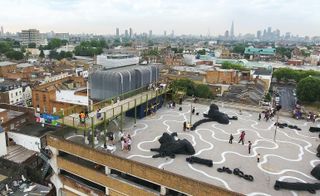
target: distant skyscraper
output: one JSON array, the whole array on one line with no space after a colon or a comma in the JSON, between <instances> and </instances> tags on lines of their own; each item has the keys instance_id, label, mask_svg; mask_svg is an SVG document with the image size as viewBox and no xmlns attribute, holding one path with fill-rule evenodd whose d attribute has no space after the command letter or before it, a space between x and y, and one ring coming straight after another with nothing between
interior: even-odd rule
<instances>
[{"instance_id":1,"label":"distant skyscraper","mask_svg":"<svg viewBox=\"0 0 320 196\"><path fill-rule=\"evenodd\" d=\"M149 30L149 38L153 37L152 36L152 30Z\"/></svg>"},{"instance_id":2,"label":"distant skyscraper","mask_svg":"<svg viewBox=\"0 0 320 196\"><path fill-rule=\"evenodd\" d=\"M232 23L230 31L230 37L232 37L233 39L234 35L234 22L232 20Z\"/></svg>"},{"instance_id":3,"label":"distant skyscraper","mask_svg":"<svg viewBox=\"0 0 320 196\"><path fill-rule=\"evenodd\" d=\"M119 28L116 28L116 36L119 37Z\"/></svg>"},{"instance_id":4,"label":"distant skyscraper","mask_svg":"<svg viewBox=\"0 0 320 196\"><path fill-rule=\"evenodd\" d=\"M3 26L1 26L1 30L0 35L3 36L4 34Z\"/></svg>"},{"instance_id":5,"label":"distant skyscraper","mask_svg":"<svg viewBox=\"0 0 320 196\"><path fill-rule=\"evenodd\" d=\"M276 31L276 37L279 38L280 38L280 30L278 28Z\"/></svg>"},{"instance_id":6,"label":"distant skyscraper","mask_svg":"<svg viewBox=\"0 0 320 196\"><path fill-rule=\"evenodd\" d=\"M261 39L261 34L262 34L261 30L258 30L257 33L257 39Z\"/></svg>"},{"instance_id":7,"label":"distant skyscraper","mask_svg":"<svg viewBox=\"0 0 320 196\"><path fill-rule=\"evenodd\" d=\"M270 35L272 30L271 27L268 27L268 35Z\"/></svg>"},{"instance_id":8,"label":"distant skyscraper","mask_svg":"<svg viewBox=\"0 0 320 196\"><path fill-rule=\"evenodd\" d=\"M171 37L174 37L174 30L172 30L171 35Z\"/></svg>"},{"instance_id":9,"label":"distant skyscraper","mask_svg":"<svg viewBox=\"0 0 320 196\"><path fill-rule=\"evenodd\" d=\"M227 30L224 35L225 38L229 38L229 31Z\"/></svg>"},{"instance_id":10,"label":"distant skyscraper","mask_svg":"<svg viewBox=\"0 0 320 196\"><path fill-rule=\"evenodd\" d=\"M129 35L131 39L133 35L133 31L131 27L129 30Z\"/></svg>"},{"instance_id":11,"label":"distant skyscraper","mask_svg":"<svg viewBox=\"0 0 320 196\"><path fill-rule=\"evenodd\" d=\"M166 37L167 36L167 32L165 30L164 32L164 36Z\"/></svg>"},{"instance_id":12,"label":"distant skyscraper","mask_svg":"<svg viewBox=\"0 0 320 196\"><path fill-rule=\"evenodd\" d=\"M127 38L129 35L127 28L125 31L125 37Z\"/></svg>"}]
</instances>

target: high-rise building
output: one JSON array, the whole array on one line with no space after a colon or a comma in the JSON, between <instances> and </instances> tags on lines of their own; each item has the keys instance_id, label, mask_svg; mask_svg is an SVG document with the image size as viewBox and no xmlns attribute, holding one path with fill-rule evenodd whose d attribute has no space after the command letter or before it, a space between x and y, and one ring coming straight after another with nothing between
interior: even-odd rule
<instances>
[{"instance_id":1,"label":"high-rise building","mask_svg":"<svg viewBox=\"0 0 320 196\"><path fill-rule=\"evenodd\" d=\"M1 26L1 30L0 35L3 36L4 36L4 33L3 26Z\"/></svg>"},{"instance_id":2,"label":"high-rise building","mask_svg":"<svg viewBox=\"0 0 320 196\"><path fill-rule=\"evenodd\" d=\"M268 27L268 31L267 32L269 37L271 35L271 31L272 31L271 27Z\"/></svg>"},{"instance_id":3,"label":"high-rise building","mask_svg":"<svg viewBox=\"0 0 320 196\"><path fill-rule=\"evenodd\" d=\"M277 38L280 38L280 30L278 28L275 32Z\"/></svg>"},{"instance_id":4,"label":"high-rise building","mask_svg":"<svg viewBox=\"0 0 320 196\"><path fill-rule=\"evenodd\" d=\"M165 30L164 32L164 36L166 37L167 36L167 32Z\"/></svg>"},{"instance_id":5,"label":"high-rise building","mask_svg":"<svg viewBox=\"0 0 320 196\"><path fill-rule=\"evenodd\" d=\"M232 20L232 23L230 31L230 37L232 37L233 39L234 35L234 22Z\"/></svg>"},{"instance_id":6,"label":"high-rise building","mask_svg":"<svg viewBox=\"0 0 320 196\"><path fill-rule=\"evenodd\" d=\"M152 30L149 30L149 38L153 37L152 36Z\"/></svg>"},{"instance_id":7,"label":"high-rise building","mask_svg":"<svg viewBox=\"0 0 320 196\"><path fill-rule=\"evenodd\" d=\"M262 34L261 30L258 30L257 33L257 39L261 39L261 34Z\"/></svg>"},{"instance_id":8,"label":"high-rise building","mask_svg":"<svg viewBox=\"0 0 320 196\"><path fill-rule=\"evenodd\" d=\"M20 34L21 44L23 45L27 45L31 43L35 43L38 46L42 44L42 40L41 35L39 31L40 30L34 29L30 29L28 30L22 30Z\"/></svg>"},{"instance_id":9,"label":"high-rise building","mask_svg":"<svg viewBox=\"0 0 320 196\"><path fill-rule=\"evenodd\" d=\"M225 38L229 38L229 31L227 30L224 35Z\"/></svg>"},{"instance_id":10,"label":"high-rise building","mask_svg":"<svg viewBox=\"0 0 320 196\"><path fill-rule=\"evenodd\" d=\"M129 28L129 37L132 38L133 36L133 32L132 28Z\"/></svg>"},{"instance_id":11,"label":"high-rise building","mask_svg":"<svg viewBox=\"0 0 320 196\"><path fill-rule=\"evenodd\" d=\"M127 28L125 31L125 37L127 38L129 35Z\"/></svg>"},{"instance_id":12,"label":"high-rise building","mask_svg":"<svg viewBox=\"0 0 320 196\"><path fill-rule=\"evenodd\" d=\"M174 30L172 30L171 35L171 37L174 37Z\"/></svg>"},{"instance_id":13,"label":"high-rise building","mask_svg":"<svg viewBox=\"0 0 320 196\"><path fill-rule=\"evenodd\" d=\"M119 28L116 28L116 36L119 37Z\"/></svg>"}]
</instances>

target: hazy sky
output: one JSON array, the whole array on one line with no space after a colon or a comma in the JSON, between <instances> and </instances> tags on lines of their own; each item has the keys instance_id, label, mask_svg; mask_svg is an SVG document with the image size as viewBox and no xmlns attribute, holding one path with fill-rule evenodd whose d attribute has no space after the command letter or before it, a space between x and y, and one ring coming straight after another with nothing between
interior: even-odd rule
<instances>
[{"instance_id":1,"label":"hazy sky","mask_svg":"<svg viewBox=\"0 0 320 196\"><path fill-rule=\"evenodd\" d=\"M134 32L148 32L151 28L154 34L162 34L165 29L168 35L172 29L177 34L186 34L207 35L209 31L211 36L221 34L230 29L232 20L234 20L235 26L235 34L256 33L257 30L266 28L271 25L272 30L280 29L281 33L290 32L301 35L320 35L320 0L0 0L0 25L3 26L5 31L16 32L22 29L36 28L43 32L53 31L58 32L83 33L115 34L115 28L119 27L121 33L124 33L124 29L133 28Z\"/></svg>"}]
</instances>

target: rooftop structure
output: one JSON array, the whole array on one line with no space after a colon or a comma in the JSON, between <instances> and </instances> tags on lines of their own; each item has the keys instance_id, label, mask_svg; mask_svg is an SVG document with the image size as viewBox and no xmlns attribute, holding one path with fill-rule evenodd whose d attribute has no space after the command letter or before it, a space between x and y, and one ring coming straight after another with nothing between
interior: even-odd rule
<instances>
[{"instance_id":1,"label":"rooftop structure","mask_svg":"<svg viewBox=\"0 0 320 196\"><path fill-rule=\"evenodd\" d=\"M275 55L276 51L276 49L274 48L258 48L250 47L246 47L244 53L244 54L249 55L273 55L271 56Z\"/></svg>"},{"instance_id":2,"label":"rooftop structure","mask_svg":"<svg viewBox=\"0 0 320 196\"><path fill-rule=\"evenodd\" d=\"M105 69L117 67L119 67L131 65L137 65L139 62L139 57L133 55L125 54L103 54L97 56L97 64L100 65Z\"/></svg>"},{"instance_id":3,"label":"rooftop structure","mask_svg":"<svg viewBox=\"0 0 320 196\"><path fill-rule=\"evenodd\" d=\"M146 87L150 84L155 83L159 80L160 70L160 65L153 64L155 65L139 66L131 66L119 68L110 69L106 70L101 70L94 72L89 75L90 94L90 98L96 100L102 100L118 96L127 92L144 87Z\"/></svg>"}]
</instances>

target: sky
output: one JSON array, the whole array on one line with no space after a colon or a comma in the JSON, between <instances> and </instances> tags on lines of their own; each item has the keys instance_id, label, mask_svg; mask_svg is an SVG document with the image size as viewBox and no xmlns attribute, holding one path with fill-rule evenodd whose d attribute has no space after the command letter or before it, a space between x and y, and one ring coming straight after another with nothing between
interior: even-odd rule
<instances>
[{"instance_id":1,"label":"sky","mask_svg":"<svg viewBox=\"0 0 320 196\"><path fill-rule=\"evenodd\" d=\"M241 34L252 33L256 34L257 30L263 30L270 26L272 30L279 29L281 33L290 32L295 35L306 36L320 36L320 0L0 0L0 26L3 26L4 31L17 32L23 29L35 28L40 30L40 32L47 32L51 31L58 32L81 33L108 34L115 34L115 29L118 27L122 33L131 27L137 33L153 31L153 34L162 34L166 30L169 35L173 29L176 35L184 34L205 35L217 36L230 29L233 20L235 35Z\"/></svg>"}]
</instances>

